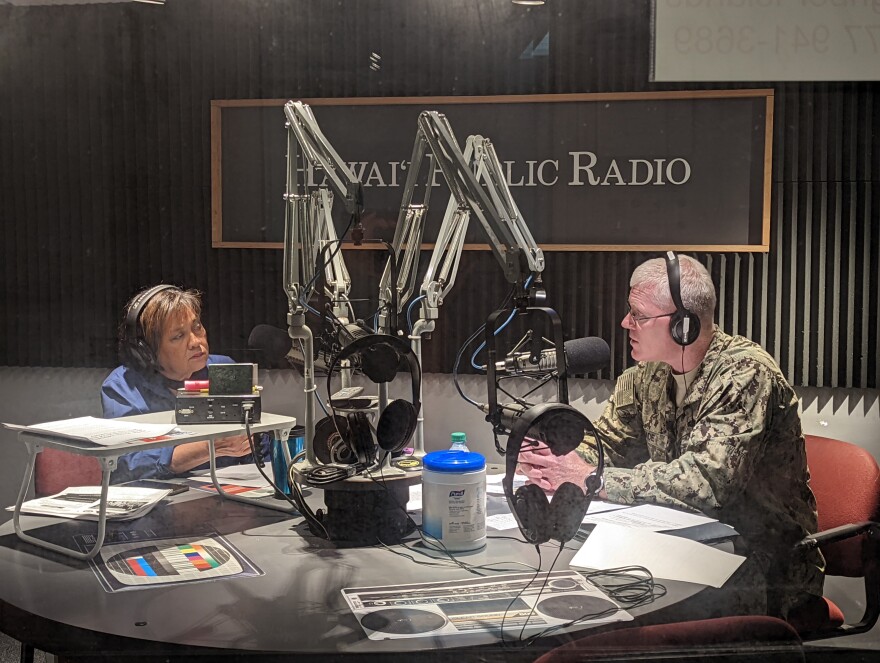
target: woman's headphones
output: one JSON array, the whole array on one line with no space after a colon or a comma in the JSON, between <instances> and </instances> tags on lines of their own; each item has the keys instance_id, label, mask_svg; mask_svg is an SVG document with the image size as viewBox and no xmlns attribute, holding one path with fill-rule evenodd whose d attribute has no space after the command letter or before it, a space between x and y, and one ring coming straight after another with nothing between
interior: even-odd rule
<instances>
[{"instance_id":1,"label":"woman's headphones","mask_svg":"<svg viewBox=\"0 0 880 663\"><path fill-rule=\"evenodd\" d=\"M121 358L123 364L141 371L159 370L156 354L147 341L140 323L140 317L149 301L160 292L171 289L177 289L177 287L169 284L162 284L147 289L136 296L127 309L123 326L123 331L119 349Z\"/></svg>"},{"instance_id":2,"label":"woman's headphones","mask_svg":"<svg viewBox=\"0 0 880 663\"><path fill-rule=\"evenodd\" d=\"M376 461L377 447L391 453L402 450L415 431L421 406L420 399L421 370L418 359L409 345L402 339L386 334L369 334L350 343L335 356L327 374L327 389L330 394L332 375L342 361L355 357L359 357L361 370L375 383L392 382L404 360L410 373L412 395L411 402L401 398L390 402L381 413L376 428L375 440L366 411L361 411L346 413L347 426L337 427L339 435L343 437L354 454L358 464L369 465ZM336 413L331 416L336 419Z\"/></svg>"},{"instance_id":3,"label":"woman's headphones","mask_svg":"<svg viewBox=\"0 0 880 663\"><path fill-rule=\"evenodd\" d=\"M604 449L592 424L584 414L567 404L546 403L529 408L514 422L508 439L506 453L506 472L502 483L509 506L526 541L536 545L554 539L563 543L572 539L577 533L592 499L603 488ZM587 477L583 487L566 481L556 490L551 503L540 486L528 484L513 491L513 481L523 444L546 445L556 457L575 452L588 433L592 434L596 442L598 461L595 471Z\"/></svg>"},{"instance_id":4,"label":"woman's headphones","mask_svg":"<svg viewBox=\"0 0 880 663\"><path fill-rule=\"evenodd\" d=\"M683 347L687 346L695 342L699 335L701 327L699 317L684 307L681 296L680 284L681 276L679 260L676 254L672 251L667 251L665 255L670 292L676 311L670 318L670 333L674 342Z\"/></svg>"}]
</instances>

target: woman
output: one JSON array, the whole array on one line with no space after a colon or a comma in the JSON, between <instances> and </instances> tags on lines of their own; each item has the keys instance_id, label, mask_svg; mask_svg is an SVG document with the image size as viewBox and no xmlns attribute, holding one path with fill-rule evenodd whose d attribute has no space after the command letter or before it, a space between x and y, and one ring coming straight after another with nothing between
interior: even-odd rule
<instances>
[{"instance_id":1,"label":"woman","mask_svg":"<svg viewBox=\"0 0 880 663\"><path fill-rule=\"evenodd\" d=\"M122 364L107 377L102 386L102 402L104 417L111 418L175 409L175 391L187 380L207 379L207 364L234 363L230 357L219 355L210 355L206 331L201 322L201 300L198 292L160 284L143 291L129 301L119 333L119 348ZM166 479L194 470L208 468L209 450L207 440L170 447L163 447L135 452L120 457L111 478L113 484L141 478ZM253 462L247 435L235 435L214 440L218 467Z\"/></svg>"}]
</instances>

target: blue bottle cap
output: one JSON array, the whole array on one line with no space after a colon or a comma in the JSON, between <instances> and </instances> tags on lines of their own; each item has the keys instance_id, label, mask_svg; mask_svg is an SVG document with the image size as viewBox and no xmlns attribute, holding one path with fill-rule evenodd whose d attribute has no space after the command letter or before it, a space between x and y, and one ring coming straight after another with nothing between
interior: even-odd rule
<instances>
[{"instance_id":1,"label":"blue bottle cap","mask_svg":"<svg viewBox=\"0 0 880 663\"><path fill-rule=\"evenodd\" d=\"M437 472L442 472L451 473L460 472L477 471L485 468L486 461L483 455L475 452L463 451L442 450L426 454L423 459L423 464L426 469Z\"/></svg>"}]
</instances>

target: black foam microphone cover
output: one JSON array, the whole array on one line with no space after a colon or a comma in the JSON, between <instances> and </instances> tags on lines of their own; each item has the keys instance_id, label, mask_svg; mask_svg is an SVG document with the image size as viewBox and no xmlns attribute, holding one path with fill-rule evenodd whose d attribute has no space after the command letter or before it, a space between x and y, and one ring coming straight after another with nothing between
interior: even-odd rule
<instances>
[{"instance_id":1,"label":"black foam microphone cover","mask_svg":"<svg viewBox=\"0 0 880 663\"><path fill-rule=\"evenodd\" d=\"M267 324L259 324L253 328L248 337L248 347L262 351L267 359L274 362L284 359L290 351L292 347L292 341L286 329L280 329Z\"/></svg>"},{"instance_id":2,"label":"black foam microphone cover","mask_svg":"<svg viewBox=\"0 0 880 663\"><path fill-rule=\"evenodd\" d=\"M598 337L585 337L571 340L564 343L564 350L566 361L566 370L569 375L589 373L607 368L610 363L610 349L607 342L603 339Z\"/></svg>"}]
</instances>

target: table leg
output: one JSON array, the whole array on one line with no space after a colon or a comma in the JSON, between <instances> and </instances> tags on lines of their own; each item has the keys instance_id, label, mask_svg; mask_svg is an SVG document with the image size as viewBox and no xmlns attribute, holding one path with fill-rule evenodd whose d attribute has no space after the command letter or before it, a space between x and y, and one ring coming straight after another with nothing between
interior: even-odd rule
<instances>
[{"instance_id":1,"label":"table leg","mask_svg":"<svg viewBox=\"0 0 880 663\"><path fill-rule=\"evenodd\" d=\"M216 490L221 497L231 500L284 512L298 515L299 513L294 507L285 502L280 502L274 503L269 501L270 498L251 498L240 495L234 495L226 492L223 488L216 474L216 458L214 442L214 438L212 436L208 441L209 446L210 468L210 473L213 484ZM290 432L290 428L273 430L273 434L278 439L286 440Z\"/></svg>"},{"instance_id":2,"label":"table leg","mask_svg":"<svg viewBox=\"0 0 880 663\"><path fill-rule=\"evenodd\" d=\"M15 531L19 538L34 545L70 556L82 560L89 560L96 556L103 544L106 532L106 514L110 475L116 463L116 458L99 458L102 466L102 481L96 541L92 548L84 553L69 547L61 546L25 533L21 527L20 522L21 508L34 475L36 457L42 450L41 445L29 440L25 442L29 453L28 463L13 513L13 522Z\"/></svg>"}]
</instances>

